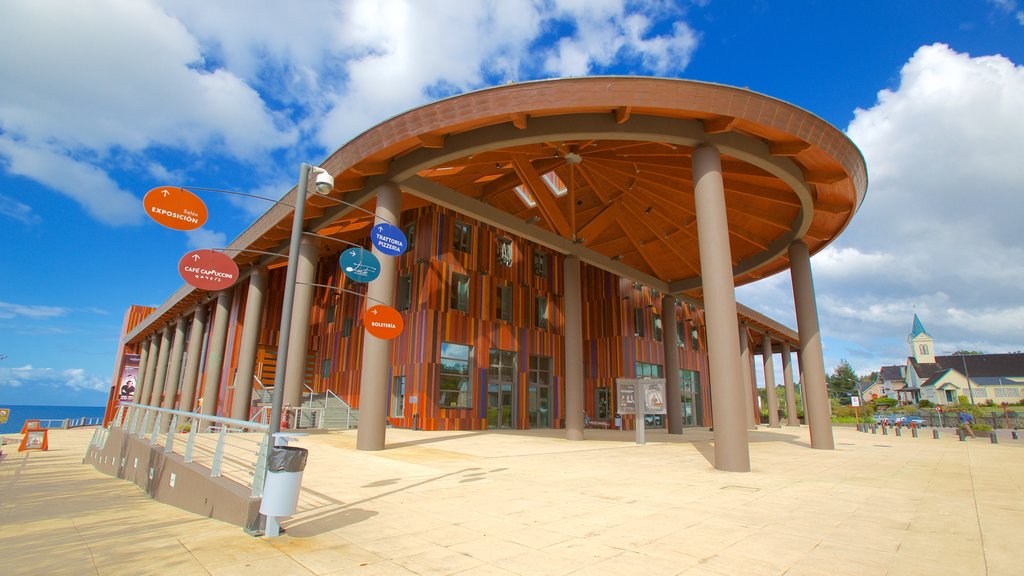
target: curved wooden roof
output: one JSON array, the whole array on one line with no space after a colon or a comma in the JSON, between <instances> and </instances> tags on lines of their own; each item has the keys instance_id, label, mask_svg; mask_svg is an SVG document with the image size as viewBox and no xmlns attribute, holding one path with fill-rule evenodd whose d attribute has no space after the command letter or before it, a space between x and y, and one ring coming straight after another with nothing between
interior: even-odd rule
<instances>
[{"instance_id":1,"label":"curved wooden roof","mask_svg":"<svg viewBox=\"0 0 1024 576\"><path fill-rule=\"evenodd\" d=\"M868 182L865 163L858 149L842 132L816 116L790 104L745 89L686 80L636 77L588 77L517 83L456 96L405 112L364 132L334 152L321 166L336 177L332 198L308 197L305 227L321 235L353 240L364 238L371 224L375 186L390 180L402 186L404 208L432 201L657 289L698 300L702 298L691 155L699 144L713 145L721 152L731 253L737 287L788 268L787 248L792 241L802 238L813 255L843 231L864 199ZM293 209L279 203L236 239L229 248L286 253ZM166 304L180 311L198 299L186 285ZM272 263L273 257L247 252L234 254L237 263Z\"/></svg>"}]
</instances>

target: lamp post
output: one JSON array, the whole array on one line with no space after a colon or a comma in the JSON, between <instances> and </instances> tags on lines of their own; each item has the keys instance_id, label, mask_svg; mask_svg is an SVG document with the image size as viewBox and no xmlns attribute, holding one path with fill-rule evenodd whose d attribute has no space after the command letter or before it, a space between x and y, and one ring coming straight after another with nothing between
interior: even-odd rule
<instances>
[{"instance_id":1,"label":"lamp post","mask_svg":"<svg viewBox=\"0 0 1024 576\"><path fill-rule=\"evenodd\" d=\"M967 367L965 355L962 349L960 355L961 355L965 376L967 380L967 385L971 404L975 406L975 402L973 394L973 389L971 385L971 381Z\"/></svg>"},{"instance_id":2,"label":"lamp post","mask_svg":"<svg viewBox=\"0 0 1024 576\"><path fill-rule=\"evenodd\" d=\"M271 436L280 431L286 369L288 360L287 353L289 343L296 281L298 256L303 230L305 202L308 184L308 176L311 171L317 174L316 183L318 193L327 195L333 187L333 177L322 168L302 163L297 187L286 272L285 288L282 305L274 384L270 426Z\"/></svg>"}]
</instances>

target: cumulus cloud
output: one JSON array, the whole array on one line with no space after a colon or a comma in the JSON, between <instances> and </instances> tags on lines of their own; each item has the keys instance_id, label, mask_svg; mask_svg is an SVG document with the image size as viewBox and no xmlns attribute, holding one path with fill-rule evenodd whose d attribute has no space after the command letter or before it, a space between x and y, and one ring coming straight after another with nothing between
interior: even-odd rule
<instances>
[{"instance_id":1,"label":"cumulus cloud","mask_svg":"<svg viewBox=\"0 0 1024 576\"><path fill-rule=\"evenodd\" d=\"M226 247L227 243L226 234L224 233L201 228L202 229L193 230L185 232L187 239L187 247L191 249L214 249Z\"/></svg>"},{"instance_id":2,"label":"cumulus cloud","mask_svg":"<svg viewBox=\"0 0 1024 576\"><path fill-rule=\"evenodd\" d=\"M36 368L31 365L26 365L21 367L11 368L0 367L0 386L5 386L13 388L32 387L41 388L64 388L74 391L85 391L104 392L108 390L110 386L109 380L95 376L82 369L76 368L64 370L56 370L49 368Z\"/></svg>"}]
</instances>

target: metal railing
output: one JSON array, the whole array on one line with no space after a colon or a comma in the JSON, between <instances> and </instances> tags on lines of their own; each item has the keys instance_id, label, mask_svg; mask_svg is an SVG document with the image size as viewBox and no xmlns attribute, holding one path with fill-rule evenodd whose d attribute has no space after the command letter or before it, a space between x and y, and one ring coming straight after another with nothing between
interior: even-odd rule
<instances>
[{"instance_id":1,"label":"metal railing","mask_svg":"<svg viewBox=\"0 0 1024 576\"><path fill-rule=\"evenodd\" d=\"M325 411L329 413L330 401L333 397L345 413L345 428L350 430L353 426L353 424L358 424L358 415L353 413L352 408L338 396L329 390L326 390L325 394L324 405Z\"/></svg>"},{"instance_id":2,"label":"metal railing","mask_svg":"<svg viewBox=\"0 0 1024 576\"><path fill-rule=\"evenodd\" d=\"M173 453L181 455L184 462L197 464L208 469L211 477L224 477L250 488L252 497L257 498L262 496L266 470L266 462L269 444L269 425L262 423L127 403L121 405L108 427L123 429L127 434L148 440L151 445L161 446L165 454ZM102 449L109 434L108 429L98 428L94 434L92 444Z\"/></svg>"},{"instance_id":3,"label":"metal railing","mask_svg":"<svg viewBox=\"0 0 1024 576\"><path fill-rule=\"evenodd\" d=\"M72 428L102 425L103 417L81 417L79 418L51 419L32 419L39 422L42 429L68 429Z\"/></svg>"}]
</instances>

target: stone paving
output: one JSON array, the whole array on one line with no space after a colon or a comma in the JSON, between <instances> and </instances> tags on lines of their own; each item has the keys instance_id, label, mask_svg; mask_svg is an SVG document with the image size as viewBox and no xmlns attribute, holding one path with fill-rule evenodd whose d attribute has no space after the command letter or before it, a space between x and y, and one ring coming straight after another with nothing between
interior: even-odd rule
<instances>
[{"instance_id":1,"label":"stone paving","mask_svg":"<svg viewBox=\"0 0 1024 576\"><path fill-rule=\"evenodd\" d=\"M752 473L715 472L710 431L688 429L681 437L648 431L646 445L637 445L631 432L588 430L586 442L564 441L562 431L456 432L389 430L387 451L356 452L354 431L310 435L297 444L310 450L298 513L282 522L287 532L275 539L249 537L239 528L154 502L133 485L99 473L81 461L92 430L55 431L50 433L49 451L18 454L9 443L0 466L0 575L42 574L385 575L745 575L1011 575L1024 573L1018 546L1024 521L1024 441L1003 436L996 445L985 436L963 442L947 431L936 441L926 429L919 438L874 435L836 426L834 451L810 450L806 427L750 431Z\"/></svg>"}]
</instances>

